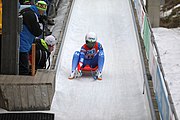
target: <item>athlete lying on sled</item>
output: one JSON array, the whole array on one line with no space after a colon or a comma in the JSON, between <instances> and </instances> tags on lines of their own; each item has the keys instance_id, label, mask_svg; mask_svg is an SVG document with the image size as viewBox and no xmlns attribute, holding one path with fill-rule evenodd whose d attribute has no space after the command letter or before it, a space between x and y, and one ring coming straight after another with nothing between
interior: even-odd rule
<instances>
[{"instance_id":1,"label":"athlete lying on sled","mask_svg":"<svg viewBox=\"0 0 180 120\"><path fill-rule=\"evenodd\" d=\"M93 32L88 32L90 33L86 34L85 39L86 44L84 44L81 48L80 52L78 51L75 52L73 56L72 65L72 71L69 77L69 79L72 79L77 77L81 77L82 75L82 71L95 71L96 75L95 75L98 80L102 80L102 71L104 63L104 54L102 45L98 42L97 41L97 37L95 33Z\"/></svg>"}]
</instances>

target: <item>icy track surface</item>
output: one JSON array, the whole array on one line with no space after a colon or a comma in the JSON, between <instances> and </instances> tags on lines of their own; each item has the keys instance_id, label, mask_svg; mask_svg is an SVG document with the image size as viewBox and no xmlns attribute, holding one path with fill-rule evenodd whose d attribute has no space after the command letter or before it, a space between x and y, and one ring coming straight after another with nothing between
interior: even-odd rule
<instances>
[{"instance_id":1,"label":"icy track surface","mask_svg":"<svg viewBox=\"0 0 180 120\"><path fill-rule=\"evenodd\" d=\"M128 0L75 0L74 5L65 38L65 40L61 54L58 68L57 69L56 90L51 109L52 112L55 112L56 120L133 120L149 120L149 115L145 103L145 95L142 94L143 88L143 75L137 40L133 23L129 2ZM98 40L103 46L105 54L105 63L103 71L103 81L94 81L91 76L84 76L80 78L71 81L67 79L71 71L71 66L73 54L75 51L79 51L81 46L84 44L84 40L85 34L90 31L96 32L98 36Z\"/></svg>"}]
</instances>

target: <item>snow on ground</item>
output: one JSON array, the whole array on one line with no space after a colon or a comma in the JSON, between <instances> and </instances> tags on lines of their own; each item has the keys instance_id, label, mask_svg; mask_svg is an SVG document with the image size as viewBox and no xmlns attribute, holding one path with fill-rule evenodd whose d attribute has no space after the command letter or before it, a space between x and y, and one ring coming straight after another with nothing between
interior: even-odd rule
<instances>
[{"instance_id":1,"label":"snow on ground","mask_svg":"<svg viewBox=\"0 0 180 120\"><path fill-rule=\"evenodd\" d=\"M165 12L161 12L160 15L161 19L163 17L166 17L170 15L174 9L178 8L179 6L180 8L180 4L177 5L172 8L173 9L168 10Z\"/></svg>"},{"instance_id":2,"label":"snow on ground","mask_svg":"<svg viewBox=\"0 0 180 120\"><path fill-rule=\"evenodd\" d=\"M170 89L170 90L175 107L178 117L179 119L180 117L180 28L169 29L159 27L161 28L153 28L154 36L155 36L155 40L157 44L160 54L160 56L164 71L166 80Z\"/></svg>"}]
</instances>

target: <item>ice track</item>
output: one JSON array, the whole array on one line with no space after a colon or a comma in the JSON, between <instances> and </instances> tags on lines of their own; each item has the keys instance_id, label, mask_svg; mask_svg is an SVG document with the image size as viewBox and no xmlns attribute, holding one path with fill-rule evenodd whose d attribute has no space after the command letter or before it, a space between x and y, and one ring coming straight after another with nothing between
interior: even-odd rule
<instances>
[{"instance_id":1,"label":"ice track","mask_svg":"<svg viewBox=\"0 0 180 120\"><path fill-rule=\"evenodd\" d=\"M63 47L60 57L59 61L59 65L57 69L56 90L54 98L51 109L51 111L55 112L56 120L149 120L150 116L146 104L145 94L142 94L144 81L137 39L134 26L129 0L74 0L74 3L71 15L65 36ZM79 78L72 81L68 80L68 77L71 71L71 62L73 55L74 51L80 50L80 47L85 43L84 38L86 33L92 31L98 34L98 42L102 43L104 49L105 55L105 63L103 71L103 81L94 81L92 77L84 76L86 77Z\"/></svg>"}]
</instances>

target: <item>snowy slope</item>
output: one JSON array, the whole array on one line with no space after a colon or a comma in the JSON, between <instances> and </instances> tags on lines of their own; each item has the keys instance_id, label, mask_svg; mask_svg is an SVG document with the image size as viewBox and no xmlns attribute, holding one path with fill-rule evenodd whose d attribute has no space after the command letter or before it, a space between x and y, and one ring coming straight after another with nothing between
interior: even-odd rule
<instances>
[{"instance_id":1,"label":"snowy slope","mask_svg":"<svg viewBox=\"0 0 180 120\"><path fill-rule=\"evenodd\" d=\"M164 69L165 77L166 80L170 89L170 90L174 104L178 117L179 119L180 117L180 93L179 95L180 89L180 61L180 28L173 29L161 28L153 28L153 31L155 38L160 54L162 65Z\"/></svg>"},{"instance_id":2,"label":"snowy slope","mask_svg":"<svg viewBox=\"0 0 180 120\"><path fill-rule=\"evenodd\" d=\"M60 58L56 82L56 91L52 106L51 111L56 113L56 120L118 120L122 119L127 120L149 120L149 114L145 105L145 97L142 93L143 85L143 75L136 36L129 4L129 0L113 0L113 2L109 0L75 0L74 6L67 30L65 40ZM97 41L101 42L104 48L105 56L105 64L103 72L103 81L95 81L89 76L85 76L81 78L71 81L67 79L71 71L71 62L74 51L80 50L80 46L84 44L84 38L85 34L90 31L93 31L97 33L99 40Z\"/></svg>"}]
</instances>

